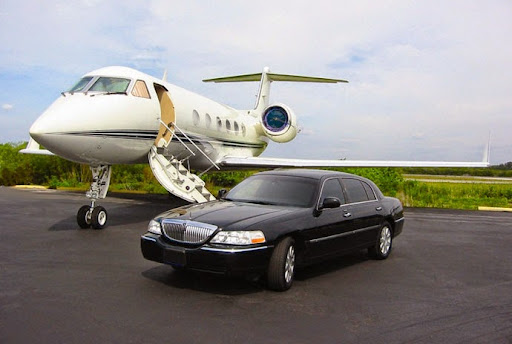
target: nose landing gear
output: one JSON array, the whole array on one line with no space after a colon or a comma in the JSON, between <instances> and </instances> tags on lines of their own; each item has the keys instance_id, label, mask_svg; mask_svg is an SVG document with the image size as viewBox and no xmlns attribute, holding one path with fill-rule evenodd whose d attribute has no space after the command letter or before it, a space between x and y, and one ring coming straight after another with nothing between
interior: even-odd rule
<instances>
[{"instance_id":1,"label":"nose landing gear","mask_svg":"<svg viewBox=\"0 0 512 344\"><path fill-rule=\"evenodd\" d=\"M95 206L96 200L105 198L109 187L111 174L111 166L107 165L101 165L96 167L91 166L90 168L92 172L93 178L91 185L90 190L86 192L86 197L91 200L91 205L84 205L78 210L77 217L77 222L80 228L87 228L102 229L106 226L107 220L107 212L105 208L101 206Z\"/></svg>"}]
</instances>

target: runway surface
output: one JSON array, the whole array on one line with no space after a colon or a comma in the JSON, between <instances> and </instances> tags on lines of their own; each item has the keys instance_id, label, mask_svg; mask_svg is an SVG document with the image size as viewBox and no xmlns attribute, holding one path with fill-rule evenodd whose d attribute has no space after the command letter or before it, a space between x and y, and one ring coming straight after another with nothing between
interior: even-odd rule
<instances>
[{"instance_id":1,"label":"runway surface","mask_svg":"<svg viewBox=\"0 0 512 344\"><path fill-rule=\"evenodd\" d=\"M140 252L139 240L152 216L181 203L166 196L137 196L111 195L101 203L109 212L109 227L103 230L79 229L76 223L76 212L86 201L83 194L51 190L22 190L0 186L0 343L350 343L512 343L512 213L407 209L403 234L396 238L391 256L385 261L369 260L363 251L299 271L292 289L283 293L270 291L259 285L245 281L201 274L184 274L173 271L170 267L144 260Z\"/></svg>"}]
</instances>

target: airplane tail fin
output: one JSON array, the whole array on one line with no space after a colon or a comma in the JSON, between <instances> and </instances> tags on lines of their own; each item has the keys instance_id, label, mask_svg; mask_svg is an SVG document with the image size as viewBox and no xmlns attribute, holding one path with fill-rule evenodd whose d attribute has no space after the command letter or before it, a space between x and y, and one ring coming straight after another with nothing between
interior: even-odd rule
<instances>
[{"instance_id":1,"label":"airplane tail fin","mask_svg":"<svg viewBox=\"0 0 512 344\"><path fill-rule=\"evenodd\" d=\"M269 101L270 83L274 81L303 82L326 83L340 83L338 82L349 83L345 80L328 78L305 76L281 74L271 73L269 68L265 67L262 73L239 75L202 80L205 82L212 82L216 83L233 82L249 82L260 81L260 87L255 108L256 111L263 111L268 105Z\"/></svg>"}]
</instances>

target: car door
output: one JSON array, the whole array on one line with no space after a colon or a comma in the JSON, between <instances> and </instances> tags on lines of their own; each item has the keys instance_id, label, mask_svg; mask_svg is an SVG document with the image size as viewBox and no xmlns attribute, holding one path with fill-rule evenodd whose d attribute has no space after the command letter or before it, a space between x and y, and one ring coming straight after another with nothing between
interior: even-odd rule
<instances>
[{"instance_id":1,"label":"car door","mask_svg":"<svg viewBox=\"0 0 512 344\"><path fill-rule=\"evenodd\" d=\"M369 184L361 180L354 178L342 178L343 187L346 194L348 203L345 207L346 211L346 215L352 219L353 231L347 244L354 248L359 247L366 247L370 244L374 243L376 239L378 230L383 220L383 209L372 188Z\"/></svg>"},{"instance_id":2,"label":"car door","mask_svg":"<svg viewBox=\"0 0 512 344\"><path fill-rule=\"evenodd\" d=\"M354 229L353 224L353 218L347 215L345 207L345 195L339 178L329 178L324 181L322 185L320 194L317 205L318 211L314 220L313 227L304 232L306 244L308 248L308 252L311 258L317 258L331 255L340 251L344 246L346 240L345 236ZM339 198L341 206L336 208L326 209L320 209L324 199L330 197Z\"/></svg>"}]
</instances>

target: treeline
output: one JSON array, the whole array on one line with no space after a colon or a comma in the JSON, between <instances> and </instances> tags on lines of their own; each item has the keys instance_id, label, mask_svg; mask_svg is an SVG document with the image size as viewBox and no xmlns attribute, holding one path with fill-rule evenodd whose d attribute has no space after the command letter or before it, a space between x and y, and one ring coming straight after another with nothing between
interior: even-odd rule
<instances>
[{"instance_id":1,"label":"treeline","mask_svg":"<svg viewBox=\"0 0 512 344\"><path fill-rule=\"evenodd\" d=\"M46 185L52 187L86 187L91 181L91 173L88 166L71 162L56 156L28 155L18 153L21 149L25 148L27 143L16 144L9 143L0 145L0 185L10 186L24 184ZM117 165L113 166L111 189L136 190L148 192L165 192L154 177L148 164L139 164L137 165ZM361 175L374 181L385 193L395 194L403 181L400 170L389 168L381 168L377 169L344 169L344 171ZM202 176L208 187L215 191L220 188L230 188L257 171L247 171L212 172Z\"/></svg>"},{"instance_id":2,"label":"treeline","mask_svg":"<svg viewBox=\"0 0 512 344\"><path fill-rule=\"evenodd\" d=\"M92 175L88 166L68 161L57 156L52 156L25 154L20 154L19 151L27 146L27 142L16 144L12 143L0 144L0 185L8 186L17 185L44 185L52 188L65 187L87 188L92 179ZM147 164L138 164L136 165L117 165L113 166L111 184L115 189L132 190L139 190L149 192L166 192L156 180L153 175L150 168Z\"/></svg>"},{"instance_id":3,"label":"treeline","mask_svg":"<svg viewBox=\"0 0 512 344\"><path fill-rule=\"evenodd\" d=\"M27 142L16 144L12 143L0 144L0 185L8 186L26 184L45 185L52 188L63 187L88 188L91 181L91 173L88 166L71 162L56 156L30 155L19 154L20 150L26 147ZM336 169L347 172L357 174L372 180L380 187L384 194L391 196L402 195L410 185L410 181L404 181L402 174L457 175L512 177L512 161L492 168L354 168ZM138 164L136 165L117 165L113 166L110 190L131 190L152 193L167 193L154 177L148 164ZM231 171L227 172L211 172L202 176L208 187L215 194L219 188L229 188L257 171Z\"/></svg>"}]
</instances>

